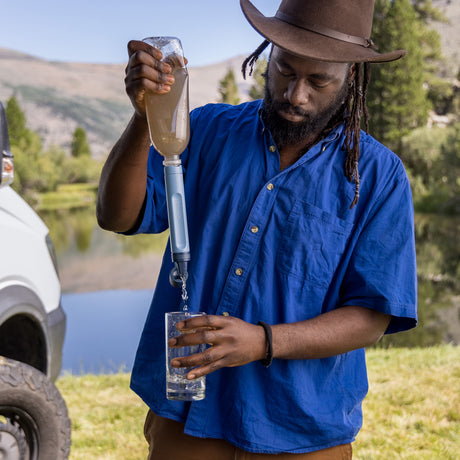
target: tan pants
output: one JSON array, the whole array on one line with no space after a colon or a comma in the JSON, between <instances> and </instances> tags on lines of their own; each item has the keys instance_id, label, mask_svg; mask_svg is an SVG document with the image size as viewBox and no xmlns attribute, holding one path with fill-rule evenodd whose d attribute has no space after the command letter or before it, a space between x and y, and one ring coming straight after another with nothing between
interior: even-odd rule
<instances>
[{"instance_id":1,"label":"tan pants","mask_svg":"<svg viewBox=\"0 0 460 460\"><path fill-rule=\"evenodd\" d=\"M160 417L149 411L146 418L144 430L145 437L149 445L149 455L148 460L266 460L270 459L285 460L352 460L352 444L341 445L309 453L299 454L266 454L248 453L223 440L208 438L197 438L184 434L184 424Z\"/></svg>"}]
</instances>

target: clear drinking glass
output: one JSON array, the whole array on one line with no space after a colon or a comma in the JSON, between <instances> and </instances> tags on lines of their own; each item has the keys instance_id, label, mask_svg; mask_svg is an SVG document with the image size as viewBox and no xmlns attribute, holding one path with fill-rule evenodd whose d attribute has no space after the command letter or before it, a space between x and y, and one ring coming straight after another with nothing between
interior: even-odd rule
<instances>
[{"instance_id":1,"label":"clear drinking glass","mask_svg":"<svg viewBox=\"0 0 460 460\"><path fill-rule=\"evenodd\" d=\"M168 346L169 339L181 335L176 326L179 322L192 317L201 316L207 314L203 312L177 311L165 313L166 362L166 395L168 399L172 400L191 401L204 400L206 383L205 376L193 380L189 380L185 377L192 368L175 368L171 366L171 360L175 358L187 356L202 352L207 348L205 344L200 345L172 348Z\"/></svg>"}]
</instances>

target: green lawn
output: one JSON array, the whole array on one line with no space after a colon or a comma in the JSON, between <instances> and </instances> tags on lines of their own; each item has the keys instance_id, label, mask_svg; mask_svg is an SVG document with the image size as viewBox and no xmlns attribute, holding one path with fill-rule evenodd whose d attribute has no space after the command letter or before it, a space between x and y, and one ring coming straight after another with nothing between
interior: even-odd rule
<instances>
[{"instance_id":1,"label":"green lawn","mask_svg":"<svg viewBox=\"0 0 460 460\"><path fill-rule=\"evenodd\" d=\"M370 389L364 404L364 425L354 445L354 459L365 460L433 459L448 460L460 459L460 348L446 345L432 348L411 349L369 350L367 354ZM72 443L71 460L146 460L147 448L142 431L146 408L136 395L129 390L129 374L106 375L64 376L58 380L57 385L66 401L72 421Z\"/></svg>"}]
</instances>

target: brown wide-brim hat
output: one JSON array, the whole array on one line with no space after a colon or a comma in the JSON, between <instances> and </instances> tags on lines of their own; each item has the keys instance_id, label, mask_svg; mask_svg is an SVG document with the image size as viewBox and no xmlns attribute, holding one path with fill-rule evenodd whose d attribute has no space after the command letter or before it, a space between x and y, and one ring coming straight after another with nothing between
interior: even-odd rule
<instances>
[{"instance_id":1,"label":"brown wide-brim hat","mask_svg":"<svg viewBox=\"0 0 460 460\"><path fill-rule=\"evenodd\" d=\"M274 17L266 17L248 0L240 0L241 7L245 16L253 27L270 42L290 53L303 57L332 62L387 62L399 59L407 53L404 49L385 53L378 53L374 44L370 38L371 34L374 5L374 0L282 0L278 10Z\"/></svg>"}]
</instances>

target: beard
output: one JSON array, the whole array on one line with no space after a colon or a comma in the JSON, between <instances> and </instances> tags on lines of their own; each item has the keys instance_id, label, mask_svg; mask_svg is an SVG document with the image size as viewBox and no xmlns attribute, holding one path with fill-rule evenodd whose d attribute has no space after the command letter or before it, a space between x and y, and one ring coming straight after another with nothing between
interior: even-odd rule
<instances>
[{"instance_id":1,"label":"beard","mask_svg":"<svg viewBox=\"0 0 460 460\"><path fill-rule=\"evenodd\" d=\"M307 144L314 142L323 131L328 128L332 128L340 119L344 109L344 103L349 93L348 78L344 83L342 87L335 97L328 106L318 113L314 114L299 107L291 105L288 101L275 101L272 96L269 86L268 70L264 75L265 79L265 93L262 112L263 120L270 131L278 149L282 149L283 147L302 143ZM289 112L289 113L301 116L305 119L299 122L294 122L287 120L278 114L280 110Z\"/></svg>"}]
</instances>

